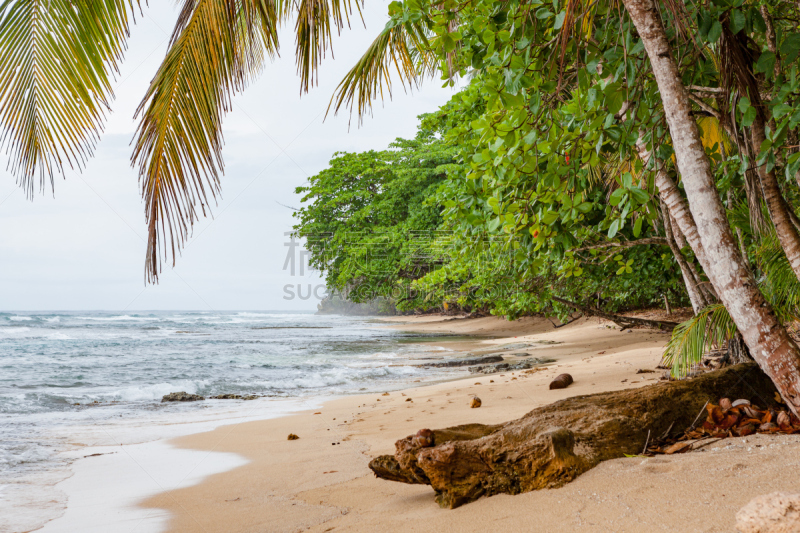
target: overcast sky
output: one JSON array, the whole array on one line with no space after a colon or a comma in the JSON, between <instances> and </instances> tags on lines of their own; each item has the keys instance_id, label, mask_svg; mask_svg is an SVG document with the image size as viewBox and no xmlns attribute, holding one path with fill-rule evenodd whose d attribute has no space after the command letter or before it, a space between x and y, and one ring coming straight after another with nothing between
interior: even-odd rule
<instances>
[{"instance_id":1,"label":"overcast sky","mask_svg":"<svg viewBox=\"0 0 800 533\"><path fill-rule=\"evenodd\" d=\"M301 284L304 297L321 279L283 269L288 249L285 234L294 223L290 207L301 204L293 189L324 168L334 152L385 148L394 138L414 136L418 114L433 111L453 95L436 80L427 82L419 91L406 95L396 83L394 98L376 106L374 115L348 129L348 113L323 120L328 101L338 82L384 26L388 2L369 3L364 10L366 29L359 23L335 40L335 59L328 58L320 73L320 85L301 98L293 57L294 41L289 27L281 35L282 57L267 66L260 80L234 99L234 110L225 119L225 173L222 179L222 199L213 210L214 218L201 219L175 268L166 265L158 286L145 286L143 272L146 230L136 171L130 167L130 144L135 128L132 115L164 55L177 10L171 0L152 1L133 28L126 57L115 85L116 101L94 158L81 174L70 171L56 181L54 196L49 191L28 202L11 174L4 170L0 182L0 310L145 310L168 309L222 310L291 310L316 309L317 299L288 299L284 286Z\"/></svg>"}]
</instances>

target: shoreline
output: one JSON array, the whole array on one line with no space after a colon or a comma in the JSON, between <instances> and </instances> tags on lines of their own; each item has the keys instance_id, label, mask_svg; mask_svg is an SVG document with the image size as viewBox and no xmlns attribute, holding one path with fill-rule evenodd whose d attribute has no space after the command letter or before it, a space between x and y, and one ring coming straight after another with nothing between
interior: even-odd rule
<instances>
[{"instance_id":1,"label":"shoreline","mask_svg":"<svg viewBox=\"0 0 800 533\"><path fill-rule=\"evenodd\" d=\"M620 330L602 320L586 317L557 330L545 319L526 319L517 324L494 318L462 319L427 317L392 317L387 327L420 333L468 334L471 329L484 335L459 347L474 350L516 342L531 342L530 354L557 359L543 370L470 376L431 384L422 383L384 395L374 393L350 395L323 401L319 407L265 420L234 422L203 433L194 433L166 442L175 454L224 454L241 462L196 477L178 488L139 499L136 511L158 517L151 530L176 532L331 531L382 531L436 529L451 531L482 531L498 527L529 531L733 531L734 513L754 496L780 490L800 491L800 483L784 474L800 460L800 436L754 436L725 440L705 451L675 456L621 458L603 463L562 488L484 498L454 510L439 509L429 486L394 483L376 479L366 465L373 456L394 452L394 442L425 427L433 429L467 423L502 423L519 417L536 407L570 396L644 386L657 381L657 374L635 374L639 368L655 369L668 335L650 330ZM556 374L568 371L576 380L568 389L550 391L546 386ZM474 393L484 400L481 409L470 409L467 404ZM298 434L299 440L286 440L289 433Z\"/></svg>"},{"instance_id":2,"label":"shoreline","mask_svg":"<svg viewBox=\"0 0 800 533\"><path fill-rule=\"evenodd\" d=\"M640 386L657 381L656 374L636 375L638 368L655 368L668 335L650 330L623 332L599 319L582 319L557 330L547 319L527 318L514 323L491 317L472 319L426 316L422 317L391 317L387 327L416 333L483 334L458 349L479 350L515 342L531 342L530 355L556 358L554 363L535 373L475 374L433 385L423 384L384 395L371 394L350 396L325 402L320 410L303 412L272 420L235 425L223 440L219 431L192 435L171 441L181 449L206 450L213 441L217 448L244 456L250 461L246 465L205 479L199 485L158 495L143 502L144 508L169 510L173 515L168 531L191 531L201 523L205 531L324 531L328 529L365 531L392 530L400 525L375 510L398 506L404 521L442 519L442 527L458 530L484 530L456 520L456 515L469 515L474 505L494 507L508 496L484 499L454 511L442 511L434 502L431 487L405 485L376 480L366 465L373 456L394 451L394 441L425 427L443 427L472 422L497 423L520 417L537 406L575 395ZM569 370L577 381L567 389L550 392L545 385L558 373ZM484 403L480 409L470 409L467 404L472 394L479 394ZM289 432L301 436L297 441L286 441Z\"/></svg>"},{"instance_id":3,"label":"shoreline","mask_svg":"<svg viewBox=\"0 0 800 533\"><path fill-rule=\"evenodd\" d=\"M284 398L266 397L244 403L210 399L202 405L174 403L171 407L180 411L166 415L162 413L137 429L126 420L109 424L106 420L86 426L57 428L62 440L69 443L68 449L57 453L62 463L53 482L31 487L34 500L25 502L24 506L14 507L15 499L7 502L16 513L24 509L26 516L14 524L0 524L0 532L105 532L116 524L135 524L137 532L162 531L169 514L140 508L136 503L163 491L196 484L209 475L230 470L247 462L243 457L228 453L188 452L172 445L173 439L256 420L261 421L290 415L320 406L324 402L358 394L353 391L332 394L313 393L305 396ZM426 348L421 354L435 358L460 352L462 345L451 342L451 337L443 336L441 342L411 342ZM445 375L419 377L423 383L436 383L448 381L455 378ZM410 385L411 377L401 384L386 384L391 390ZM5 487L0 484L0 498ZM115 472L113 480L107 472ZM381 330L385 324L375 324ZM14 490L23 485L11 485ZM43 488L48 494L39 494Z\"/></svg>"}]
</instances>

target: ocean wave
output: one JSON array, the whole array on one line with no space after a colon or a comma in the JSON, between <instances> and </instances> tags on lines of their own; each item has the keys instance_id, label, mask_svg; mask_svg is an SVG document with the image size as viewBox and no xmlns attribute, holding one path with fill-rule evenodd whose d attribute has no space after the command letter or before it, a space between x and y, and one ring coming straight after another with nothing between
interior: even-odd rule
<instances>
[{"instance_id":1,"label":"ocean wave","mask_svg":"<svg viewBox=\"0 0 800 533\"><path fill-rule=\"evenodd\" d=\"M74 318L81 320L86 320L102 322L133 321L160 321L164 319L162 317L150 316L117 315L115 316L79 316Z\"/></svg>"},{"instance_id":2,"label":"ocean wave","mask_svg":"<svg viewBox=\"0 0 800 533\"><path fill-rule=\"evenodd\" d=\"M137 402L159 400L165 395L174 392L184 391L191 394L197 394L200 389L208 384L207 380L199 381L186 381L166 382L149 385L137 386L129 387L116 391L102 393L95 395L100 399L111 399L129 402Z\"/></svg>"},{"instance_id":3,"label":"ocean wave","mask_svg":"<svg viewBox=\"0 0 800 533\"><path fill-rule=\"evenodd\" d=\"M22 442L20 443L12 443L4 445L0 445L0 465L10 468L15 466L34 463L38 463L49 460L51 455L47 449L41 446L31 443Z\"/></svg>"}]
</instances>

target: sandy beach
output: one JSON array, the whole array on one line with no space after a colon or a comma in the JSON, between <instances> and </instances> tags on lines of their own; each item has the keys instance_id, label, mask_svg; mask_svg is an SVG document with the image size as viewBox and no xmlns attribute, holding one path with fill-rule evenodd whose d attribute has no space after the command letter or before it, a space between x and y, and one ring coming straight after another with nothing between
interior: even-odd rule
<instances>
[{"instance_id":1,"label":"sandy beach","mask_svg":"<svg viewBox=\"0 0 800 533\"><path fill-rule=\"evenodd\" d=\"M170 443L180 449L237 454L248 462L237 468L205 477L200 483L154 496L140 504L144 509L169 513L169 532L420 531L486 531L497 528L508 531L720 531L734 531L734 513L756 495L782 490L800 491L800 481L795 474L800 462L800 437L755 435L721 441L698 452L673 456L623 458L603 463L562 488L484 498L454 510L439 509L431 487L396 483L376 479L367 466L372 457L394 452L394 441L425 427L433 429L467 423L498 423L518 418L534 408L571 396L643 386L657 382L659 373L636 374L639 369L655 369L668 335L650 330L621 330L600 319L581 319L559 329L546 319L530 318L509 322L495 318L397 317L389 327L420 332L488 335L463 345L479 351L513 343L527 343L528 354L556 360L541 371L483 375L388 393L350 396L328 402L320 408L274 419L223 426L213 431L177 438ZM564 390L549 390L547 384L562 371L571 373L576 382ZM468 404L474 394L484 402L480 409L471 409ZM290 432L301 437L297 440L286 440Z\"/></svg>"}]
</instances>

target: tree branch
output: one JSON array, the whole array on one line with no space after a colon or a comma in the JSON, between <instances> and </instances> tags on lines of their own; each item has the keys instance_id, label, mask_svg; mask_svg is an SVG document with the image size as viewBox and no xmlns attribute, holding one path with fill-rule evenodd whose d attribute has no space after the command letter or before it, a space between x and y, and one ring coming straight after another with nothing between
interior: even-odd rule
<instances>
[{"instance_id":1,"label":"tree branch","mask_svg":"<svg viewBox=\"0 0 800 533\"><path fill-rule=\"evenodd\" d=\"M698 97L690 93L689 98L705 112L717 119L718 121L722 119L719 112L704 102Z\"/></svg>"},{"instance_id":2,"label":"tree branch","mask_svg":"<svg viewBox=\"0 0 800 533\"><path fill-rule=\"evenodd\" d=\"M679 323L668 321L660 321L624 316L608 313L596 308L581 305L552 295L551 299L580 311L586 315L595 316L609 320L620 326L624 330L636 326L642 326L671 332Z\"/></svg>"}]
</instances>

